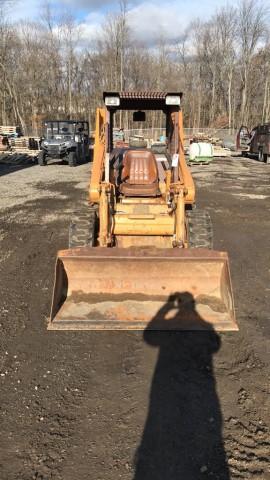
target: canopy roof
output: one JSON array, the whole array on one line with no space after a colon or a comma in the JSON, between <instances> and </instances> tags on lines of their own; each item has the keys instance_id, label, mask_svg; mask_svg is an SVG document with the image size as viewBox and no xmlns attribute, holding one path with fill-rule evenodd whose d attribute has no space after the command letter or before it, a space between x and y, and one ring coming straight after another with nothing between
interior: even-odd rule
<instances>
[{"instance_id":1,"label":"canopy roof","mask_svg":"<svg viewBox=\"0 0 270 480\"><path fill-rule=\"evenodd\" d=\"M168 105L167 106L165 101L167 96L180 96L182 99L182 92L168 92L146 91L122 91L118 92L103 92L103 98L105 102L105 97L120 97L120 105L116 107L107 107L108 109L127 110L160 110L169 109L172 107Z\"/></svg>"}]
</instances>

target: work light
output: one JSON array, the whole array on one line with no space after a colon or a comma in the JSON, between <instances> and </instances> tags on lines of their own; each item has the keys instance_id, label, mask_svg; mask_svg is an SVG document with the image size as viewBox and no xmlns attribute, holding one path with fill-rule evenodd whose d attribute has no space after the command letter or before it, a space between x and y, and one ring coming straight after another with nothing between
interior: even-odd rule
<instances>
[{"instance_id":1,"label":"work light","mask_svg":"<svg viewBox=\"0 0 270 480\"><path fill-rule=\"evenodd\" d=\"M120 105L120 98L118 97L106 96L105 99L105 105L108 106L116 107Z\"/></svg>"},{"instance_id":2,"label":"work light","mask_svg":"<svg viewBox=\"0 0 270 480\"><path fill-rule=\"evenodd\" d=\"M165 101L166 105L179 106L180 106L180 96L168 95L167 94Z\"/></svg>"}]
</instances>

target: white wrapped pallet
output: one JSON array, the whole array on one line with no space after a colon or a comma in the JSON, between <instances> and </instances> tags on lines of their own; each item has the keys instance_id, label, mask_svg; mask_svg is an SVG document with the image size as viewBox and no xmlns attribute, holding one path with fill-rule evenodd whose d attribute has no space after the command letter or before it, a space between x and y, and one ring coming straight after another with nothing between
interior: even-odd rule
<instances>
[{"instance_id":1,"label":"white wrapped pallet","mask_svg":"<svg viewBox=\"0 0 270 480\"><path fill-rule=\"evenodd\" d=\"M211 143L197 142L199 143L195 142L190 145L189 150L189 160L195 162L208 162L212 160L213 158L213 147Z\"/></svg>"}]
</instances>

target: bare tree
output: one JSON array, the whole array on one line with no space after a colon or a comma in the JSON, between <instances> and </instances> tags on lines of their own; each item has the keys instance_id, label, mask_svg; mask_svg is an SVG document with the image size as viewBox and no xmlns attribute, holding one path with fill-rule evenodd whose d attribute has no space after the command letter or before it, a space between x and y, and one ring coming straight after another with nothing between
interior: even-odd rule
<instances>
[{"instance_id":1,"label":"bare tree","mask_svg":"<svg viewBox=\"0 0 270 480\"><path fill-rule=\"evenodd\" d=\"M175 45L163 34L151 49L137 40L129 27L129 10L125 0L121 0L118 13L108 16L96 41L86 45L82 33L75 19L66 14L59 18L50 0L45 0L39 20L15 25L8 22L4 15L0 15L0 123L20 124L26 132L39 133L44 117L70 118L75 117L89 119L93 126L96 106L102 102L102 91L110 89L184 91L185 111L185 124L191 127L220 126L232 129L244 122L252 125L270 119L270 41L266 34L269 24L266 5L262 0L242 0L238 6L221 8L207 21L196 21L191 24ZM129 127L130 118L125 114L122 119L118 114L117 121L120 126ZM148 122L157 127L161 126L161 118L156 115Z\"/></svg>"},{"instance_id":2,"label":"bare tree","mask_svg":"<svg viewBox=\"0 0 270 480\"><path fill-rule=\"evenodd\" d=\"M241 85L241 123L245 123L248 122L247 113L247 100L252 62L252 58L258 46L259 41L262 39L266 32L266 24L268 9L265 4L258 0L241 0L238 12L238 37L240 45L240 57L239 61L240 63Z\"/></svg>"},{"instance_id":3,"label":"bare tree","mask_svg":"<svg viewBox=\"0 0 270 480\"><path fill-rule=\"evenodd\" d=\"M233 76L236 65L236 45L237 23L237 12L235 8L227 6L219 11L216 16L217 28L217 36L219 56L220 80L220 89L226 92L226 96L225 101L227 106L228 116L228 126L230 130L232 127L232 118L233 114L232 101L232 96Z\"/></svg>"}]
</instances>

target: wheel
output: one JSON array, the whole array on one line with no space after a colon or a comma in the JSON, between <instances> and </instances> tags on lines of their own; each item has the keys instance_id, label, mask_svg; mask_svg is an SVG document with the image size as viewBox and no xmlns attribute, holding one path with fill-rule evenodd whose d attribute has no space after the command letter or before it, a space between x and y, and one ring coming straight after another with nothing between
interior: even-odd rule
<instances>
[{"instance_id":1,"label":"wheel","mask_svg":"<svg viewBox=\"0 0 270 480\"><path fill-rule=\"evenodd\" d=\"M263 154L263 159L264 163L267 163L268 161L268 155L267 154Z\"/></svg>"},{"instance_id":2,"label":"wheel","mask_svg":"<svg viewBox=\"0 0 270 480\"><path fill-rule=\"evenodd\" d=\"M270 164L270 155L266 155L266 164Z\"/></svg>"},{"instance_id":3,"label":"wheel","mask_svg":"<svg viewBox=\"0 0 270 480\"><path fill-rule=\"evenodd\" d=\"M77 157L76 152L69 152L68 157L68 163L70 167L72 167L76 166L77 162Z\"/></svg>"},{"instance_id":4,"label":"wheel","mask_svg":"<svg viewBox=\"0 0 270 480\"><path fill-rule=\"evenodd\" d=\"M40 151L42 152L39 152L38 157L38 164L41 166L45 166L47 165L46 156L46 155L44 151Z\"/></svg>"},{"instance_id":5,"label":"wheel","mask_svg":"<svg viewBox=\"0 0 270 480\"><path fill-rule=\"evenodd\" d=\"M260 147L258 154L258 160L262 162L264 161L264 156L263 151Z\"/></svg>"},{"instance_id":6,"label":"wheel","mask_svg":"<svg viewBox=\"0 0 270 480\"><path fill-rule=\"evenodd\" d=\"M80 212L74 212L70 225L69 230L69 248L72 248L88 246L93 247L96 241L97 221L97 217L96 210L90 208L86 211Z\"/></svg>"},{"instance_id":7,"label":"wheel","mask_svg":"<svg viewBox=\"0 0 270 480\"><path fill-rule=\"evenodd\" d=\"M207 211L197 209L196 210L188 211L187 214L188 232L189 248L200 248L213 249L213 233L212 224L210 216Z\"/></svg>"}]
</instances>

